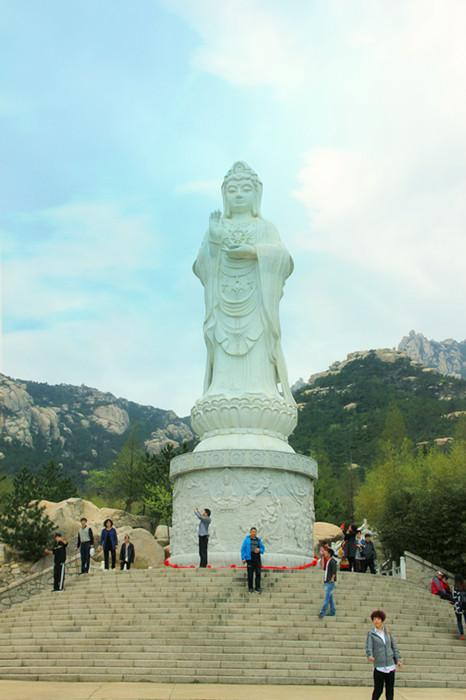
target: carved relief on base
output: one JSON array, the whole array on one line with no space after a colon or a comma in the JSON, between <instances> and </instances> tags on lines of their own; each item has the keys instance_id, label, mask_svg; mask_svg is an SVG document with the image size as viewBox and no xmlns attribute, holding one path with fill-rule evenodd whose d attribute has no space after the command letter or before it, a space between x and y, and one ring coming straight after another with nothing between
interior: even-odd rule
<instances>
[{"instance_id":1,"label":"carved relief on base","mask_svg":"<svg viewBox=\"0 0 466 700\"><path fill-rule=\"evenodd\" d=\"M234 561L224 561L232 564L238 561L242 540L252 526L256 526L265 544L267 553L282 556L294 555L301 557L313 557L314 491L313 480L302 473L251 467L245 468L225 467L203 471L189 472L176 478L174 488L172 542L172 558L190 554L197 564L197 520L193 513L193 507L210 508L212 512L212 522L209 532L209 553L221 557L222 553L239 552Z\"/></svg>"}]
</instances>

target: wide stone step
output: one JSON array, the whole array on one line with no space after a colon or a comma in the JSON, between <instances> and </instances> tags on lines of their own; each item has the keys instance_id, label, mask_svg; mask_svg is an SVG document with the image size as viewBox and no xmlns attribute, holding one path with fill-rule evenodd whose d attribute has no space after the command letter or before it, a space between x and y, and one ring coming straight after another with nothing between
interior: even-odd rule
<instances>
[{"instance_id":1,"label":"wide stone step","mask_svg":"<svg viewBox=\"0 0 466 700\"><path fill-rule=\"evenodd\" d=\"M205 644L214 646L220 643L248 642L264 644L268 638L273 638L275 643L280 643L287 640L301 642L319 640L323 643L339 640L344 643L352 643L356 638L365 644L366 636L358 634L350 630L346 633L335 625L318 630L300 631L293 629L268 627L249 632L236 628L220 630L214 626L208 627L183 627L172 630L165 630L162 635L154 629L130 634L126 637L122 637L123 630L103 626L94 630L75 628L52 632L45 632L35 631L20 633L12 633L0 638L0 648L14 643L20 644L25 642L29 639L36 644L41 642L41 645L55 641L61 640L65 643L81 640L87 643L96 642L117 635L134 643L152 643L163 640L166 644L171 640L184 640L186 644L192 644L197 640L199 634L209 636L209 641ZM424 636L417 633L408 631L401 635L395 635L403 645L419 643L428 648L436 645L450 645L455 643L456 632L452 626L450 631L438 633L435 638L426 640Z\"/></svg>"},{"instance_id":2,"label":"wide stone step","mask_svg":"<svg viewBox=\"0 0 466 700\"><path fill-rule=\"evenodd\" d=\"M0 667L10 666L12 661L16 665L34 665L34 660L37 660L37 665L44 665L51 659L66 660L66 664L83 665L87 664L94 665L111 660L113 664L121 663L120 659L147 662L149 665L156 661L161 663L165 660L175 660L181 662L211 662L226 661L237 662L243 665L247 662L293 663L330 662L334 661L335 655L332 649L314 648L310 654L306 653L280 654L272 651L259 653L250 652L246 653L229 653L225 651L195 653L177 648L171 651L147 651L133 652L125 650L120 651L110 650L104 652L86 651L78 649L67 651L57 647L56 651L32 651L32 647L24 650L23 659L18 658L17 651L12 651L0 653ZM425 653L423 659L415 656L404 655L404 660L411 667L423 667L432 665L432 660L442 658L442 667L451 666L462 668L463 656L451 654L443 657L433 650L427 658ZM366 664L362 646L352 653L342 653L338 655L339 662L349 665L361 663L362 658Z\"/></svg>"},{"instance_id":3,"label":"wide stone step","mask_svg":"<svg viewBox=\"0 0 466 700\"><path fill-rule=\"evenodd\" d=\"M196 619L162 619L152 618L142 621L135 618L120 621L117 616L103 620L94 619L77 621L73 619L56 620L53 624L29 622L12 623L10 630L0 632L0 637L14 633L25 634L32 632L51 632L58 633L65 630L80 630L92 632L99 628L121 632L130 625L132 633L160 631L163 626L164 633L178 631L182 628L188 632L195 628L209 630L213 627L218 631L253 630L258 631L271 628L278 632L280 630L287 633L293 630L300 631L306 630L312 633L319 629L324 630L337 627L344 633L363 629L365 636L368 626L363 618L343 618L337 615L319 618L316 611L314 615L293 620L282 618L249 616L234 618L227 616L200 617ZM456 627L456 622L452 619L446 622L433 622L422 624L413 621L408 624L399 622L392 625L394 635L400 637L405 634L427 635L430 631L439 635L453 631Z\"/></svg>"},{"instance_id":4,"label":"wide stone step","mask_svg":"<svg viewBox=\"0 0 466 700\"><path fill-rule=\"evenodd\" d=\"M150 668L155 673L158 668L181 668L196 673L200 668L209 674L215 669L236 669L239 674L245 666L245 660L233 660L225 658L204 660L174 659L115 659L107 658L104 663L107 669L113 667L123 668L127 670L131 669ZM254 669L283 670L291 671L296 670L304 671L311 670L356 671L363 674L367 668L367 660L361 655L358 660L332 660L317 659L310 661L281 661L266 659L254 660ZM17 668L35 669L41 667L49 670L53 665L50 658L40 659L27 657L23 659L13 659L0 664L0 674L6 669ZM101 668L101 661L94 659L83 660L84 659L67 659L66 664L67 671L73 672L74 667L83 668L97 667ZM442 676L449 675L458 676L464 672L464 667L460 664L450 664L439 672ZM407 664L405 668L409 674L416 675L433 673L421 664Z\"/></svg>"},{"instance_id":5,"label":"wide stone step","mask_svg":"<svg viewBox=\"0 0 466 700\"><path fill-rule=\"evenodd\" d=\"M117 669L112 667L106 671L102 669L95 671L86 666L77 666L70 668L69 673L62 669L58 673L56 666L35 666L14 668L10 671L19 677L30 675L40 677L45 680L47 676L59 675L65 680L70 679L77 675L82 680L99 676L101 680L143 680L143 678L160 681L161 676L169 676L177 673L187 678L217 678L227 682L225 678L249 679L261 676L265 682L271 682L271 678L287 678L289 683L294 683L297 677L301 680L297 682L315 682L318 678L322 683L332 668L329 664L329 668L289 669L267 668L244 668L240 669L224 667L216 668L198 668L187 674L186 669L167 666L155 670L147 666L133 667L124 666ZM464 679L464 674L424 672L419 673L407 670L397 676L402 682L421 681L430 685L437 682L459 682ZM360 683L362 674L360 669L347 669L342 666L341 670L347 682ZM0 677L4 677L4 673L0 672ZM367 673L367 663L365 667Z\"/></svg>"},{"instance_id":6,"label":"wide stone step","mask_svg":"<svg viewBox=\"0 0 466 700\"><path fill-rule=\"evenodd\" d=\"M172 684L193 683L193 677L184 675L160 674L156 676L133 676L124 678L120 675L98 674L64 675L57 673L50 674L31 675L28 680L37 680L53 682L110 682L118 681L170 683ZM268 684L279 685L324 685L328 684L324 677L304 678L297 676L290 678L259 676L242 678L234 675L218 677L214 676L197 676L194 682L203 683L214 683L258 685ZM422 679L410 680L397 679L397 687L413 687L440 688L444 687L463 688L465 684L461 681L429 680L424 682ZM372 679L347 680L346 678L341 678L337 680L339 686L372 686ZM1 676L3 679L24 681L24 676L12 673Z\"/></svg>"}]
</instances>

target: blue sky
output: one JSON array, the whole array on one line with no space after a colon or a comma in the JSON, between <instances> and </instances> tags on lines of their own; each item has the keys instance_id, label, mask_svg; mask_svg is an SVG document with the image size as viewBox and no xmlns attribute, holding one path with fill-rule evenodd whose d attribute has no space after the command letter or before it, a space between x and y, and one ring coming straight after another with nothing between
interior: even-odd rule
<instances>
[{"instance_id":1,"label":"blue sky","mask_svg":"<svg viewBox=\"0 0 466 700\"><path fill-rule=\"evenodd\" d=\"M221 205L219 186L232 161L244 158L259 174L264 184L263 215L276 225L295 260L295 272L287 284L281 310L284 348L291 380L320 370L354 350L395 345L412 327L435 339L465 338L466 258L466 53L463 40L466 6L462 0L378 0L265 1L157 0L81 2L0 0L0 229L2 237L2 370L10 376L59 383L88 384L130 399L187 414L201 391L204 364L202 289L190 270L211 211Z\"/></svg>"}]
</instances>

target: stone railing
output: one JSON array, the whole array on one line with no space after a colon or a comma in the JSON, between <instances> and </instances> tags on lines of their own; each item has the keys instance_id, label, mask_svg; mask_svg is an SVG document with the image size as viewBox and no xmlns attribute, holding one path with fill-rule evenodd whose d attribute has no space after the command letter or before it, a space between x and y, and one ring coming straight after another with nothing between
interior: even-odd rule
<instances>
[{"instance_id":1,"label":"stone railing","mask_svg":"<svg viewBox=\"0 0 466 700\"><path fill-rule=\"evenodd\" d=\"M425 560L411 552L405 551L404 553L405 567L405 579L429 591L432 578L435 576L436 572L440 570L447 574L452 582L455 576L445 569Z\"/></svg>"},{"instance_id":2,"label":"stone railing","mask_svg":"<svg viewBox=\"0 0 466 700\"><path fill-rule=\"evenodd\" d=\"M33 574L18 582L15 582L6 587L0 589L0 610L6 609L16 604L24 601L46 589L52 590L53 586L53 571L54 567L50 566L42 571ZM77 562L81 557L77 555L66 561L66 576L73 576L78 573Z\"/></svg>"}]
</instances>

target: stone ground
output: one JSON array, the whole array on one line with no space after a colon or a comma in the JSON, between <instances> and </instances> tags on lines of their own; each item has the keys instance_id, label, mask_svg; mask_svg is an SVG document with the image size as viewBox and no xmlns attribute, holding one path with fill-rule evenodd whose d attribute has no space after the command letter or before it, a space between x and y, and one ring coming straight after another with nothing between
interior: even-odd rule
<instances>
[{"instance_id":1,"label":"stone ground","mask_svg":"<svg viewBox=\"0 0 466 700\"><path fill-rule=\"evenodd\" d=\"M367 687L351 687L264 685L225 685L134 683L73 683L18 681L0 681L0 698L7 700L366 700L370 700L371 689ZM466 700L466 690L461 689L427 688L401 688L395 690L395 700Z\"/></svg>"}]
</instances>

